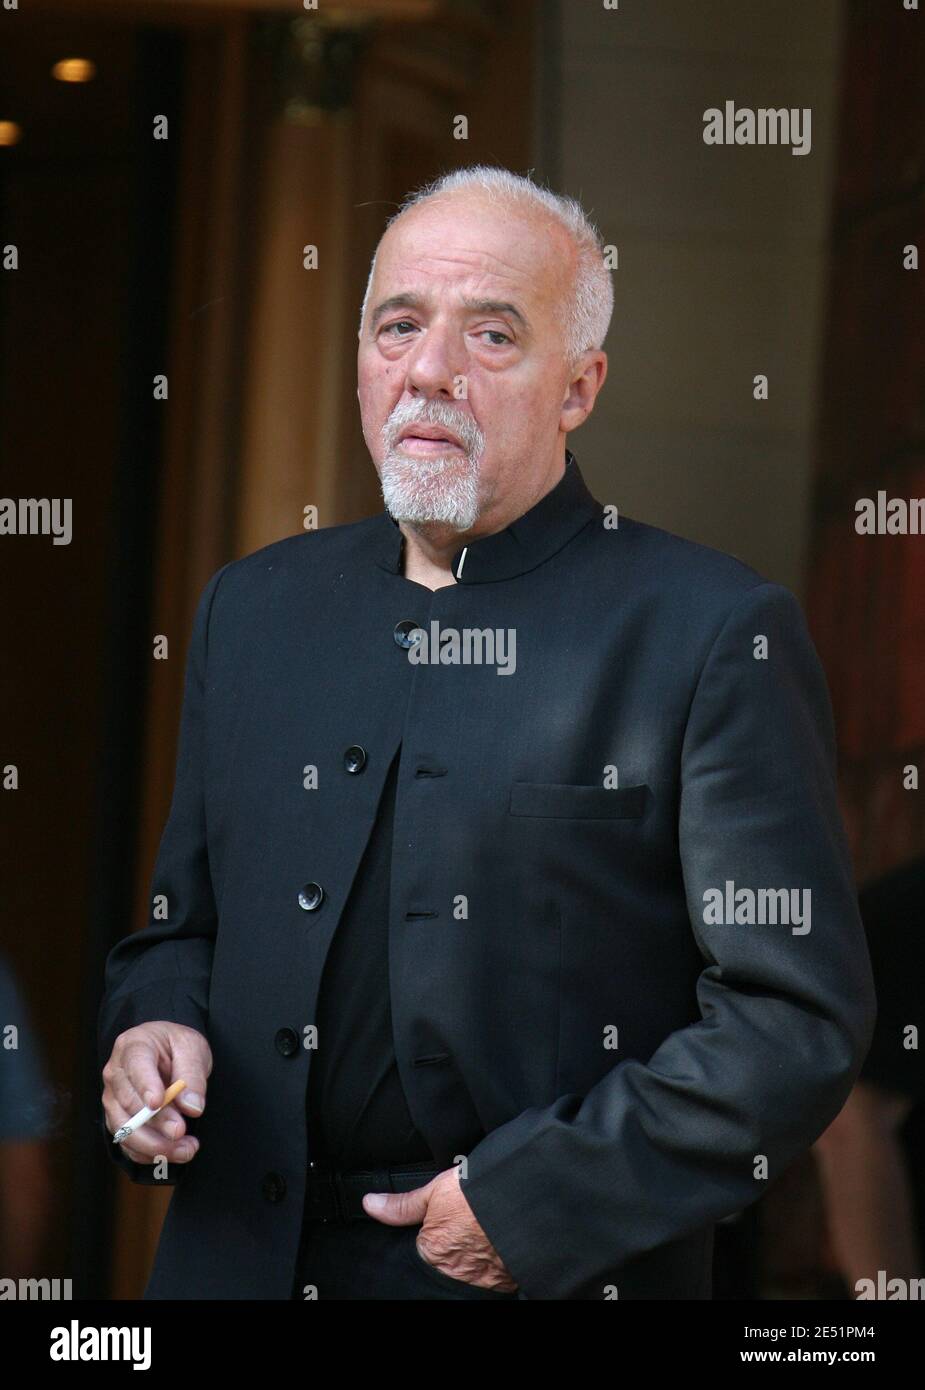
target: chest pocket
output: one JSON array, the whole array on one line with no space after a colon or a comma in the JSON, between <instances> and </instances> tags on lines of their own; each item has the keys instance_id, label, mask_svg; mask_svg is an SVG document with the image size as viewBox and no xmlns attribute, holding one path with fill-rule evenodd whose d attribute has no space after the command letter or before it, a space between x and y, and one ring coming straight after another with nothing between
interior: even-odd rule
<instances>
[{"instance_id":1,"label":"chest pocket","mask_svg":"<svg viewBox=\"0 0 925 1390\"><path fill-rule=\"evenodd\" d=\"M602 819L633 819L642 817L649 793L647 784L615 788L607 788L601 785L514 783L511 788L508 814L526 817Z\"/></svg>"}]
</instances>

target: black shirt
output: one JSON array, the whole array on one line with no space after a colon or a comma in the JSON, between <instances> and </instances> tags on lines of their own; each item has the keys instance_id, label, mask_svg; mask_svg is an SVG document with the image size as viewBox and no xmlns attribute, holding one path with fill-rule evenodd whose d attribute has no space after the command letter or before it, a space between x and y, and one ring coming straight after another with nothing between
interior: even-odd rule
<instances>
[{"instance_id":1,"label":"black shirt","mask_svg":"<svg viewBox=\"0 0 925 1390\"><path fill-rule=\"evenodd\" d=\"M370 837L326 960L316 1013L319 1043L311 1062L307 1096L308 1146L311 1160L325 1159L346 1170L432 1160L430 1148L414 1127L400 1079L394 1050L389 988L389 917L390 873L399 746L386 778Z\"/></svg>"}]
</instances>

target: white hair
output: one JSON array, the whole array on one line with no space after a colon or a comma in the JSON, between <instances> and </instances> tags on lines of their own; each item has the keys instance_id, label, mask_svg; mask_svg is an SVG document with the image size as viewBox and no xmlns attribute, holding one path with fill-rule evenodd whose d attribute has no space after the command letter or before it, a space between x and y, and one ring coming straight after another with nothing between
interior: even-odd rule
<instances>
[{"instance_id":1,"label":"white hair","mask_svg":"<svg viewBox=\"0 0 925 1390\"><path fill-rule=\"evenodd\" d=\"M603 239L576 199L554 193L525 177L499 167L474 165L444 174L408 195L386 224L386 229L411 209L426 201L460 190L476 189L484 193L490 201L502 201L534 211L543 211L555 218L569 233L577 249L577 269L566 313L564 349L570 367L586 350L602 348L612 316L614 297L611 275L605 263ZM365 319L379 248L378 244L372 261L361 310L359 336Z\"/></svg>"}]
</instances>

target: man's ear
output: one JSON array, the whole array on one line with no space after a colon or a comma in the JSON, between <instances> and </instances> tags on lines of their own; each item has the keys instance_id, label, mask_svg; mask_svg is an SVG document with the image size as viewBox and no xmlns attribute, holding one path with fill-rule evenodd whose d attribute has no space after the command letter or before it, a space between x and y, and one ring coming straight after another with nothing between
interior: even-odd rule
<instances>
[{"instance_id":1,"label":"man's ear","mask_svg":"<svg viewBox=\"0 0 925 1390\"><path fill-rule=\"evenodd\" d=\"M588 350L576 363L563 400L559 426L567 433L582 424L592 412L598 394L607 376L608 364L607 354L600 350Z\"/></svg>"}]
</instances>

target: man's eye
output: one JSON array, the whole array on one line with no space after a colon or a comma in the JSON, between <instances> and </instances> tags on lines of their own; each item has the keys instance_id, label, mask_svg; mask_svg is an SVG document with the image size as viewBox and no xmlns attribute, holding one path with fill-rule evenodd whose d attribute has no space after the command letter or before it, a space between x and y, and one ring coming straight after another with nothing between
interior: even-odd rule
<instances>
[{"instance_id":1,"label":"man's eye","mask_svg":"<svg viewBox=\"0 0 925 1390\"><path fill-rule=\"evenodd\" d=\"M392 323L384 327L382 331L385 334L400 337L408 336L409 334L398 330L407 329L414 332L418 326L413 322L408 320L401 320ZM495 346L510 345L513 340L506 334L499 330L482 330L478 336L488 336L493 340L490 345Z\"/></svg>"}]
</instances>

